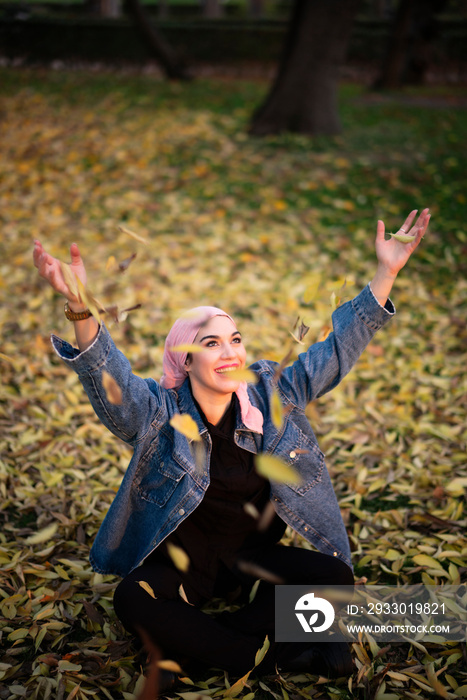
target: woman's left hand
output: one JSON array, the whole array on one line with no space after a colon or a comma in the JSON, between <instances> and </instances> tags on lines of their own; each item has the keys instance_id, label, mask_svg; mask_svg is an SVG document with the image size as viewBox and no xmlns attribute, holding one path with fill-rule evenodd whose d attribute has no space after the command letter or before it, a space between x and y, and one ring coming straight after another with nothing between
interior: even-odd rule
<instances>
[{"instance_id":1,"label":"woman's left hand","mask_svg":"<svg viewBox=\"0 0 467 700\"><path fill-rule=\"evenodd\" d=\"M412 227L412 223L416 216L417 210L411 212L397 233L397 235L410 237L415 236L414 241L402 242L391 236L390 240L385 240L385 226L383 221L379 220L377 226L377 231L375 247L379 267L383 268L388 275L396 277L398 273L407 262L409 258L419 244L427 229L430 218L429 208L423 210Z\"/></svg>"}]
</instances>

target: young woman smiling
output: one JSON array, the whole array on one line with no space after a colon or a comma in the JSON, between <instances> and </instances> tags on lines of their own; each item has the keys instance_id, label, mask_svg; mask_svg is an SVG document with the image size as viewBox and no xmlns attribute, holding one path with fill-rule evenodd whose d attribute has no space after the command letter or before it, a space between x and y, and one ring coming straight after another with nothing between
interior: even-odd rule
<instances>
[{"instance_id":1,"label":"young woman smiling","mask_svg":"<svg viewBox=\"0 0 467 700\"><path fill-rule=\"evenodd\" d=\"M351 657L346 643L316 645L274 642L274 583L301 584L353 584L348 538L322 454L304 411L307 403L335 387L355 363L370 340L395 312L389 296L394 280L420 242L431 218L426 208L412 227L417 212L411 212L395 239L385 240L383 222L378 222L376 239L377 271L371 282L352 300L339 307L333 314L333 331L325 341L312 345L276 378L277 363L261 360L249 367L258 380L254 385L238 380L231 371L245 367L246 353L239 330L230 315L214 307L199 307L176 321L166 339L161 382L136 377L124 355L116 348L104 324L100 326L67 286L59 263L36 240L33 259L41 275L67 300L66 315L74 324L78 349L52 335L55 352L77 373L99 418L111 431L134 448L133 456L118 492L95 539L90 558L95 571L122 575L113 600L117 614L129 632L144 630L166 655L243 675L253 667L256 653L268 635L272 643L257 673L308 671L337 676L351 673ZM275 455L301 474L301 484L287 484L265 480L255 469L255 455L263 452ZM201 610L204 603L217 596L244 604L235 611L212 617ZM173 428L173 418L187 413L195 423L200 439L195 441ZM279 545L287 524L318 550ZM118 383L122 393L121 403L111 403L102 384L104 370ZM77 245L71 245L71 270L85 285L86 273ZM278 392L285 412L282 428L276 427L271 414L272 391ZM188 554L189 568L181 571L173 562L174 546ZM251 512L274 514L261 529ZM185 344L198 347L188 354L172 348ZM261 580L251 603L247 598L256 580ZM144 581L155 595L140 585Z\"/></svg>"}]
</instances>

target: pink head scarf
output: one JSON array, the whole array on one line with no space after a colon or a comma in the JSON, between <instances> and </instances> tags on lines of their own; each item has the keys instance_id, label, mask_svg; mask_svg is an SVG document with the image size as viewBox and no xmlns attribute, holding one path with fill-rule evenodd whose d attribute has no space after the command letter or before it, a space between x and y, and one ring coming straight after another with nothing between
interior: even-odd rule
<instances>
[{"instance_id":1,"label":"pink head scarf","mask_svg":"<svg viewBox=\"0 0 467 700\"><path fill-rule=\"evenodd\" d=\"M215 316L224 316L228 318L234 323L233 319L226 313L219 308L208 306L202 306L192 309L174 323L166 338L163 359L163 374L160 382L163 387L168 389L180 387L188 375L185 366L187 352L175 352L169 348L193 343L200 328L211 318ZM263 414L255 407L251 403L248 395L246 382L241 382L235 393L239 401L242 420L246 427L262 434Z\"/></svg>"}]
</instances>

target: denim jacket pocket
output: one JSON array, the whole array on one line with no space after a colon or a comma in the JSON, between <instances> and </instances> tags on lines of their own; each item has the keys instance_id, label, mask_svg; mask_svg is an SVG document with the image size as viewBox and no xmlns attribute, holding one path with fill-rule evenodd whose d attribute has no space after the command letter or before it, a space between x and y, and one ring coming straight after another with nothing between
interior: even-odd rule
<instances>
[{"instance_id":1,"label":"denim jacket pocket","mask_svg":"<svg viewBox=\"0 0 467 700\"><path fill-rule=\"evenodd\" d=\"M153 444L153 448L149 450L138 466L135 474L134 485L138 493L143 499L161 507L165 505L172 495L186 472L181 467L177 466L171 458L170 454L162 455L159 448L157 439Z\"/></svg>"},{"instance_id":2,"label":"denim jacket pocket","mask_svg":"<svg viewBox=\"0 0 467 700\"><path fill-rule=\"evenodd\" d=\"M288 428L274 450L274 453L283 461L299 473L302 478L301 482L297 484L285 484L288 488L301 495L305 494L308 490L321 481L322 476L325 465L324 455L317 443L312 440L301 431L296 425L292 424Z\"/></svg>"}]
</instances>

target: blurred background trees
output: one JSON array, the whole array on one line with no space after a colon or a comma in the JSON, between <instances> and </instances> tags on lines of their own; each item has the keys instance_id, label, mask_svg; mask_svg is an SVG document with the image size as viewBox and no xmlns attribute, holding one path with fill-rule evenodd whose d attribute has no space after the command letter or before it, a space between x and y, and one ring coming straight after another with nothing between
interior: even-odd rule
<instances>
[{"instance_id":1,"label":"blurred background trees","mask_svg":"<svg viewBox=\"0 0 467 700\"><path fill-rule=\"evenodd\" d=\"M0 55L4 59L26 62L62 60L104 61L119 65L126 62L144 63L155 60L169 80L185 80L193 77L200 65L219 66L245 65L246 78L253 64L265 66L272 77L270 90L251 118L250 134L261 135L290 131L311 134L340 132L336 94L337 82L345 65L351 66L360 79L377 90L398 88L407 84L424 84L434 66L443 80L449 82L464 81L467 76L467 3L463 0L0 0Z\"/></svg>"}]
</instances>

